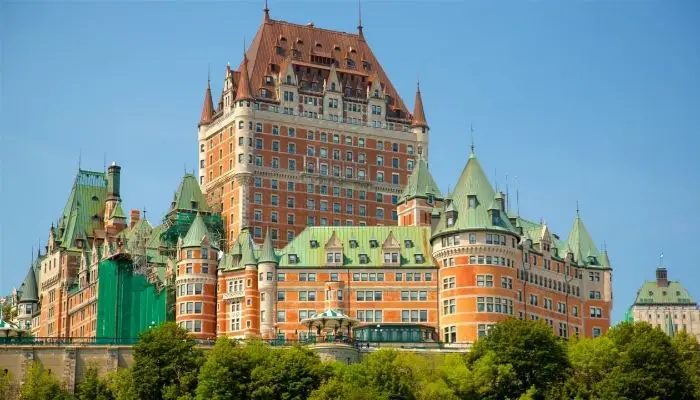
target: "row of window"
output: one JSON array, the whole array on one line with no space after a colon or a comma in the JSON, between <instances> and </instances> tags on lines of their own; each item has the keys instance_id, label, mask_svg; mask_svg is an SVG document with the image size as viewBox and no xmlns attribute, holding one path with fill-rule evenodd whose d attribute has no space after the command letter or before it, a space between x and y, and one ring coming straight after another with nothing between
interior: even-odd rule
<instances>
[{"instance_id":1,"label":"row of window","mask_svg":"<svg viewBox=\"0 0 700 400\"><path fill-rule=\"evenodd\" d=\"M513 267L515 266L515 261L504 257L496 256L492 256L474 255L469 257L469 264L474 265L491 265ZM454 257L450 257L443 260L443 266L447 267L456 265L455 259Z\"/></svg>"},{"instance_id":2,"label":"row of window","mask_svg":"<svg viewBox=\"0 0 700 400\"><path fill-rule=\"evenodd\" d=\"M193 265L190 263L189 263L185 265L185 269L184 273L187 274L192 274L193 272ZM201 273L206 274L210 273L209 272L209 265L207 264L202 264L201 267Z\"/></svg>"},{"instance_id":3,"label":"row of window","mask_svg":"<svg viewBox=\"0 0 700 400\"><path fill-rule=\"evenodd\" d=\"M263 205L263 193L259 192L254 193L253 203L257 205ZM292 209L296 208L296 198L293 196L287 196L286 207ZM279 196L273 193L270 197L270 205L276 207L280 205ZM342 213L342 204L339 202L334 202L332 208L333 213ZM358 216L367 216L367 205L359 205L358 210ZM385 212L384 207L376 207L375 212L377 218L384 218ZM346 207L345 210L346 214L354 214L354 205L351 203L346 203ZM320 203L320 211L331 211L328 207L328 201L322 200ZM309 199L307 202L307 209L311 210L315 210L315 200ZM255 210L259 213L253 217L262 220L262 210ZM278 216L277 212L272 212L271 217L277 220ZM392 210L392 216L396 216L394 219L398 219L396 210ZM287 214L292 216L292 220L294 218L293 214Z\"/></svg>"},{"instance_id":4,"label":"row of window","mask_svg":"<svg viewBox=\"0 0 700 400\"><path fill-rule=\"evenodd\" d=\"M180 315L189 314L201 314L203 309L203 303L201 302L184 302L180 303Z\"/></svg>"},{"instance_id":5,"label":"row of window","mask_svg":"<svg viewBox=\"0 0 700 400\"><path fill-rule=\"evenodd\" d=\"M364 201L368 199L367 192L364 190L358 190L356 191L351 188L342 188L339 186L332 186L330 191L328 185L315 185L310 183L306 185L306 193L312 194L331 195L338 198L342 196L349 199L354 199L357 192L357 199ZM376 192L374 198L376 202L381 203L386 202L385 198L390 200L391 204L398 204L398 195L393 195ZM295 182L293 181L287 181L286 188L287 193L296 191ZM270 188L278 191L280 187L278 179L270 179ZM257 176L254 180L254 187L259 188L263 188L263 179ZM373 198L370 194L369 199Z\"/></svg>"},{"instance_id":6,"label":"row of window","mask_svg":"<svg viewBox=\"0 0 700 400\"><path fill-rule=\"evenodd\" d=\"M535 306L539 306L539 297L533 294L529 294L529 304ZM557 307L557 312L562 314L566 314L567 310L566 303L562 302L558 302ZM553 303L552 299L544 298L543 308L549 310L553 310ZM579 315L579 310L577 305L572 306L571 315L578 317ZM518 289L518 301L522 302L522 292Z\"/></svg>"},{"instance_id":7,"label":"row of window","mask_svg":"<svg viewBox=\"0 0 700 400\"><path fill-rule=\"evenodd\" d=\"M199 295L202 294L203 288L203 283L189 283L185 284L178 284L178 292L179 296Z\"/></svg>"},{"instance_id":8,"label":"row of window","mask_svg":"<svg viewBox=\"0 0 700 400\"><path fill-rule=\"evenodd\" d=\"M405 281L409 282L416 281L432 281L433 272L395 272L395 281ZM384 273L353 273L352 278L353 281L384 281L385 277Z\"/></svg>"},{"instance_id":9,"label":"row of window","mask_svg":"<svg viewBox=\"0 0 700 400\"><path fill-rule=\"evenodd\" d=\"M500 313L506 314L513 315L513 300L508 298L492 297L477 297L477 312Z\"/></svg>"},{"instance_id":10,"label":"row of window","mask_svg":"<svg viewBox=\"0 0 700 400\"><path fill-rule=\"evenodd\" d=\"M324 132L318 132L318 137L314 131L308 130L306 137L307 140L317 140L324 143L328 143L341 144L341 134L331 134ZM366 147L366 139L362 137L354 138L348 135L344 135L342 143L349 146L356 146L362 148ZM376 141L375 150L381 150L390 149L394 152L399 152L399 143L395 142L391 143L378 140ZM292 127L287 127L287 136L292 137L296 137L296 129ZM413 156L415 153L413 144L406 145L406 153ZM262 123L255 123L255 130L258 134L263 132L263 127ZM278 125L273 125L272 130L272 135L279 135L280 129ZM337 108L337 100L333 99L333 103L329 104L329 108ZM243 129L244 125L243 121L239 121L239 129ZM252 122L249 122L249 129L252 129ZM204 152L204 147L202 146L201 151Z\"/></svg>"},{"instance_id":11,"label":"row of window","mask_svg":"<svg viewBox=\"0 0 700 400\"><path fill-rule=\"evenodd\" d=\"M580 296L580 287L539 275L530 272L525 270L517 269L516 271L518 279L524 281L537 285L541 287L576 296Z\"/></svg>"}]
</instances>

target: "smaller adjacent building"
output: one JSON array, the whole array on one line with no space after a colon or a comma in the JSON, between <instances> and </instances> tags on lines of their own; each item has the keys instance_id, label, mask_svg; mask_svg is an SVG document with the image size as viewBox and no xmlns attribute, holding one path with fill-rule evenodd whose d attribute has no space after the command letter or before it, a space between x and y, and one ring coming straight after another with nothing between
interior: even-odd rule
<instances>
[{"instance_id":1,"label":"smaller adjacent building","mask_svg":"<svg viewBox=\"0 0 700 400\"><path fill-rule=\"evenodd\" d=\"M700 342L700 308L680 281L672 281L668 279L668 270L663 266L659 266L656 270L656 281L645 281L638 291L634 303L628 311L626 320L631 321L644 321L672 336L678 332L686 332L695 336Z\"/></svg>"}]
</instances>

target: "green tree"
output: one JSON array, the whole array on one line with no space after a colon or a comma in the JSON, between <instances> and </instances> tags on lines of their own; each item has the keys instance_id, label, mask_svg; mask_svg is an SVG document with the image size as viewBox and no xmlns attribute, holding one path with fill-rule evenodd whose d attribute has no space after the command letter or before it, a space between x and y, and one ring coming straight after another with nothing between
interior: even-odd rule
<instances>
[{"instance_id":1,"label":"green tree","mask_svg":"<svg viewBox=\"0 0 700 400\"><path fill-rule=\"evenodd\" d=\"M113 400L114 398L106 383L99 378L97 368L90 366L85 372L84 378L77 388L77 398L80 400Z\"/></svg>"},{"instance_id":2,"label":"green tree","mask_svg":"<svg viewBox=\"0 0 700 400\"><path fill-rule=\"evenodd\" d=\"M250 382L252 369L254 365L251 361L251 356L244 347L239 346L233 341L224 337L218 339L215 345L207 355L207 359L200 371L196 393L197 399L206 400L242 400L248 397L248 386Z\"/></svg>"},{"instance_id":3,"label":"green tree","mask_svg":"<svg viewBox=\"0 0 700 400\"><path fill-rule=\"evenodd\" d=\"M166 322L158 327L148 330L141 334L139 342L134 346L134 364L132 368L132 376L138 397L142 400L179 399L193 398L197 383L197 376L199 368L204 361L202 352L195 348L195 341L189 336L187 331L179 327L173 322Z\"/></svg>"},{"instance_id":4,"label":"green tree","mask_svg":"<svg viewBox=\"0 0 700 400\"><path fill-rule=\"evenodd\" d=\"M586 399L599 397L602 391L602 385L606 385L605 378L618 363L620 356L619 352L614 342L607 335L596 339L584 338L579 339L575 338L569 343L568 352L569 359L572 365L572 372L565 388L565 392L573 396Z\"/></svg>"},{"instance_id":5,"label":"green tree","mask_svg":"<svg viewBox=\"0 0 700 400\"><path fill-rule=\"evenodd\" d=\"M657 397L661 399L692 399L692 387L689 379L685 374L679 361L679 357L668 336L663 332L646 323L623 323L609 330L607 337L612 340L619 352L620 356L616 365L605 377L604 382L601 386L600 397L612 398L648 399Z\"/></svg>"},{"instance_id":6,"label":"green tree","mask_svg":"<svg viewBox=\"0 0 700 400\"><path fill-rule=\"evenodd\" d=\"M9 399L11 394L11 390L13 390L13 379L12 374L8 372L0 371L0 400Z\"/></svg>"},{"instance_id":7,"label":"green tree","mask_svg":"<svg viewBox=\"0 0 700 400\"><path fill-rule=\"evenodd\" d=\"M60 383L54 376L47 373L42 364L36 361L31 363L26 373L26 379L20 390L20 400L65 400L71 397L62 389Z\"/></svg>"},{"instance_id":8,"label":"green tree","mask_svg":"<svg viewBox=\"0 0 700 400\"><path fill-rule=\"evenodd\" d=\"M121 368L109 373L105 376L104 380L114 400L138 400L138 396L133 381L131 369L125 368Z\"/></svg>"},{"instance_id":9,"label":"green tree","mask_svg":"<svg viewBox=\"0 0 700 400\"><path fill-rule=\"evenodd\" d=\"M495 392L500 396L511 398L517 398L533 387L537 394L536 397L541 397L544 392L560 385L566 378L570 368L564 344L553 335L551 328L540 321L525 321L514 319L510 319L494 326L487 336L477 341L467 358L472 369L478 365L479 360L485 357L494 357L489 363L494 364L500 368L499 374L510 374L511 367L515 378L510 382L499 381L494 387Z\"/></svg>"},{"instance_id":10,"label":"green tree","mask_svg":"<svg viewBox=\"0 0 700 400\"><path fill-rule=\"evenodd\" d=\"M250 398L256 400L261 400L274 398L283 399L306 399L310 396L311 392L320 386L322 382L330 376L331 369L328 365L323 363L320 359L312 350L298 346L283 350L273 349L268 350L267 357L260 363L256 363L251 373ZM253 357L259 354L260 346L252 346L251 351Z\"/></svg>"},{"instance_id":11,"label":"green tree","mask_svg":"<svg viewBox=\"0 0 700 400\"><path fill-rule=\"evenodd\" d=\"M675 350L678 355L678 359L685 373L689 378L693 387L694 397L695 399L700 400L700 345L694 336L692 336L684 332L681 332L672 338L671 342Z\"/></svg>"}]
</instances>

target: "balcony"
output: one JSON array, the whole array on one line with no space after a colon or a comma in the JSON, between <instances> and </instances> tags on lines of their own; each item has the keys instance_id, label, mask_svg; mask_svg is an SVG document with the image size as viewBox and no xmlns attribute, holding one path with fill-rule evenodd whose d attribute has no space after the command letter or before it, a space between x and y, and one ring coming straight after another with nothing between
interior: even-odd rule
<instances>
[{"instance_id":1,"label":"balcony","mask_svg":"<svg viewBox=\"0 0 700 400\"><path fill-rule=\"evenodd\" d=\"M224 300L228 300L245 297L245 291L243 290L239 290L237 291L227 292L223 294L223 298Z\"/></svg>"}]
</instances>

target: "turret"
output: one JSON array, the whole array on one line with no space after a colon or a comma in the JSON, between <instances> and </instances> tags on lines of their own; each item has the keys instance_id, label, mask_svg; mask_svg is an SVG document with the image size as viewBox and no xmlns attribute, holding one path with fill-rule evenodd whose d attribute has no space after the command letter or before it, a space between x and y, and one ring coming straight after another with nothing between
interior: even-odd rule
<instances>
[{"instance_id":1,"label":"turret","mask_svg":"<svg viewBox=\"0 0 700 400\"><path fill-rule=\"evenodd\" d=\"M176 285L176 320L178 324L200 338L213 338L216 334L216 292L217 254L218 250L217 245L211 242L209 233L201 213L197 214L185 237L179 240Z\"/></svg>"},{"instance_id":2,"label":"turret","mask_svg":"<svg viewBox=\"0 0 700 400\"><path fill-rule=\"evenodd\" d=\"M275 321L276 287L276 276L278 260L273 247L269 229L268 229L263 243L262 248L258 262L258 274L260 297L260 330L263 338L273 338L275 333L274 319Z\"/></svg>"},{"instance_id":3,"label":"turret","mask_svg":"<svg viewBox=\"0 0 700 400\"><path fill-rule=\"evenodd\" d=\"M420 87L418 82L415 98L413 114L412 115L411 131L416 134L417 139L422 143L422 151L419 147L419 153L422 154L425 159L428 160L428 141L429 127L425 115Z\"/></svg>"},{"instance_id":4,"label":"turret","mask_svg":"<svg viewBox=\"0 0 700 400\"><path fill-rule=\"evenodd\" d=\"M398 200L397 207L397 212L399 220L399 225L406 226L430 226L432 218L433 211L438 210L442 203L443 198L439 189L428 169L428 165L421 156L409 177L405 188Z\"/></svg>"}]
</instances>

